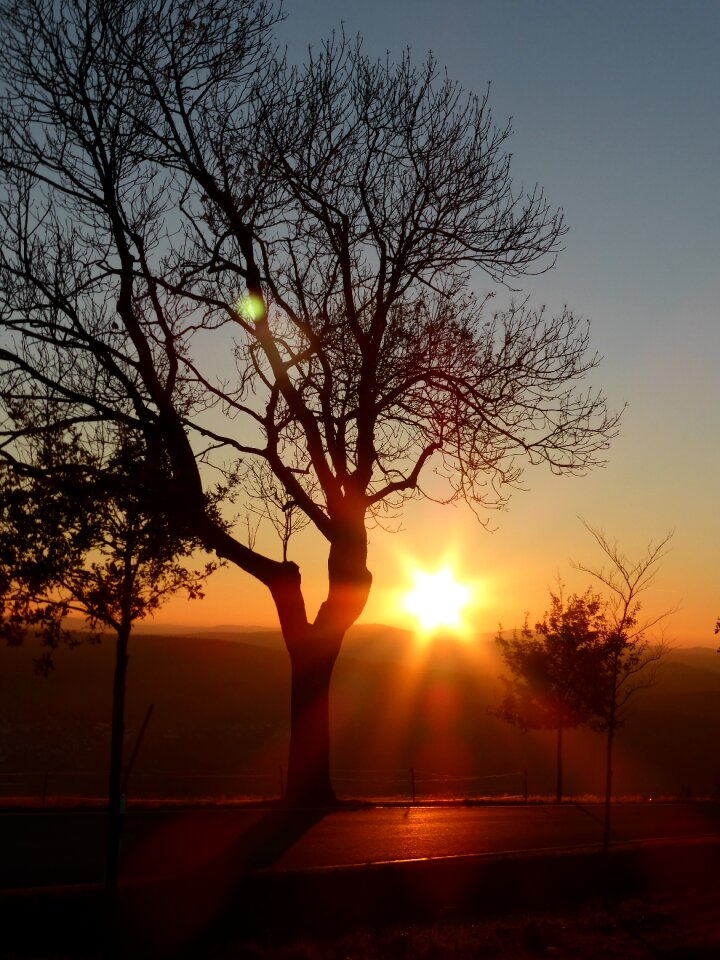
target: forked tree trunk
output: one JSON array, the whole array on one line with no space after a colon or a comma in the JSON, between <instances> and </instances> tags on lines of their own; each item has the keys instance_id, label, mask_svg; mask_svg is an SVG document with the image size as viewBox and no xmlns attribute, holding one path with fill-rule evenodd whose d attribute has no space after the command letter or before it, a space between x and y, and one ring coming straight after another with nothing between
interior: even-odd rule
<instances>
[{"instance_id":1,"label":"forked tree trunk","mask_svg":"<svg viewBox=\"0 0 720 960\"><path fill-rule=\"evenodd\" d=\"M337 802L330 776L330 686L333 669L339 653L343 637L342 633L324 637L318 643L310 630L309 643L293 646L291 653L291 725L289 759L285 801L291 806L314 807L332 806Z\"/></svg>"},{"instance_id":2,"label":"forked tree trunk","mask_svg":"<svg viewBox=\"0 0 720 960\"><path fill-rule=\"evenodd\" d=\"M298 568L294 564L284 563L283 576L276 579L271 586L291 664L291 726L286 801L289 805L307 807L325 807L335 805L336 799L330 776L330 686L333 669L346 631L357 620L367 601L372 579L367 567L367 536L364 524L366 505L363 499L347 505L344 518L337 522L328 557L329 592L312 625L307 621Z\"/></svg>"}]
</instances>

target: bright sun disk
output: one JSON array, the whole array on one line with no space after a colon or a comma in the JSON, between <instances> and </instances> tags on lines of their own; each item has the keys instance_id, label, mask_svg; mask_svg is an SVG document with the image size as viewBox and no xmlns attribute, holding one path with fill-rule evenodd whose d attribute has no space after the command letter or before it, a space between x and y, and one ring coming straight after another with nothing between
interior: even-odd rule
<instances>
[{"instance_id":1,"label":"bright sun disk","mask_svg":"<svg viewBox=\"0 0 720 960\"><path fill-rule=\"evenodd\" d=\"M433 573L417 570L413 572L413 587L406 595L404 601L405 609L414 616L422 632L429 633L440 628L453 629L464 629L462 611L469 604L471 597L470 587L457 581L449 568L443 568Z\"/></svg>"}]
</instances>

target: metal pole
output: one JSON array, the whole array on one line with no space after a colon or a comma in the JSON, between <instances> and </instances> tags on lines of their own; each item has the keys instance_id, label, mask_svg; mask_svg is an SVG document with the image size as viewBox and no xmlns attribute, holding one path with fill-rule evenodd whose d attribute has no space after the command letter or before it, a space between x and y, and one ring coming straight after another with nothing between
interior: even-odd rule
<instances>
[{"instance_id":1,"label":"metal pole","mask_svg":"<svg viewBox=\"0 0 720 960\"><path fill-rule=\"evenodd\" d=\"M136 739L130 759L127 765L122 783L121 793L126 796L127 792L129 779L145 733L152 714L154 709L154 704L150 704L148 708L142 725Z\"/></svg>"},{"instance_id":2,"label":"metal pole","mask_svg":"<svg viewBox=\"0 0 720 960\"><path fill-rule=\"evenodd\" d=\"M526 768L523 772L524 782L524 800L526 804L528 801L528 773Z\"/></svg>"},{"instance_id":3,"label":"metal pole","mask_svg":"<svg viewBox=\"0 0 720 960\"><path fill-rule=\"evenodd\" d=\"M415 804L416 802L416 794L415 775L415 771L414 767L411 767L411 791L412 803Z\"/></svg>"}]
</instances>

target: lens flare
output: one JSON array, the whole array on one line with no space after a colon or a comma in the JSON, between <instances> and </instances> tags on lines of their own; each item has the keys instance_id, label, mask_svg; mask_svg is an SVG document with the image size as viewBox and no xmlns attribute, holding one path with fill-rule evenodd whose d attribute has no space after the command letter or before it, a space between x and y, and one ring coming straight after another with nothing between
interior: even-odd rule
<instances>
[{"instance_id":1,"label":"lens flare","mask_svg":"<svg viewBox=\"0 0 720 960\"><path fill-rule=\"evenodd\" d=\"M238 298L235 304L236 311L246 320L256 323L264 317L265 313L265 306L261 297L249 294Z\"/></svg>"}]
</instances>

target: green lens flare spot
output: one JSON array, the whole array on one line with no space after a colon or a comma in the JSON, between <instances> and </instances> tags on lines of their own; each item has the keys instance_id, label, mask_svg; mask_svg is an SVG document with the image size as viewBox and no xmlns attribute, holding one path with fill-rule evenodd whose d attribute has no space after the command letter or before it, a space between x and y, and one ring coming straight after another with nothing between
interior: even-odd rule
<instances>
[{"instance_id":1,"label":"green lens flare spot","mask_svg":"<svg viewBox=\"0 0 720 960\"><path fill-rule=\"evenodd\" d=\"M261 297L249 294L239 298L236 302L235 307L237 312L245 319L253 322L257 322L263 318L265 314L265 306Z\"/></svg>"}]
</instances>

